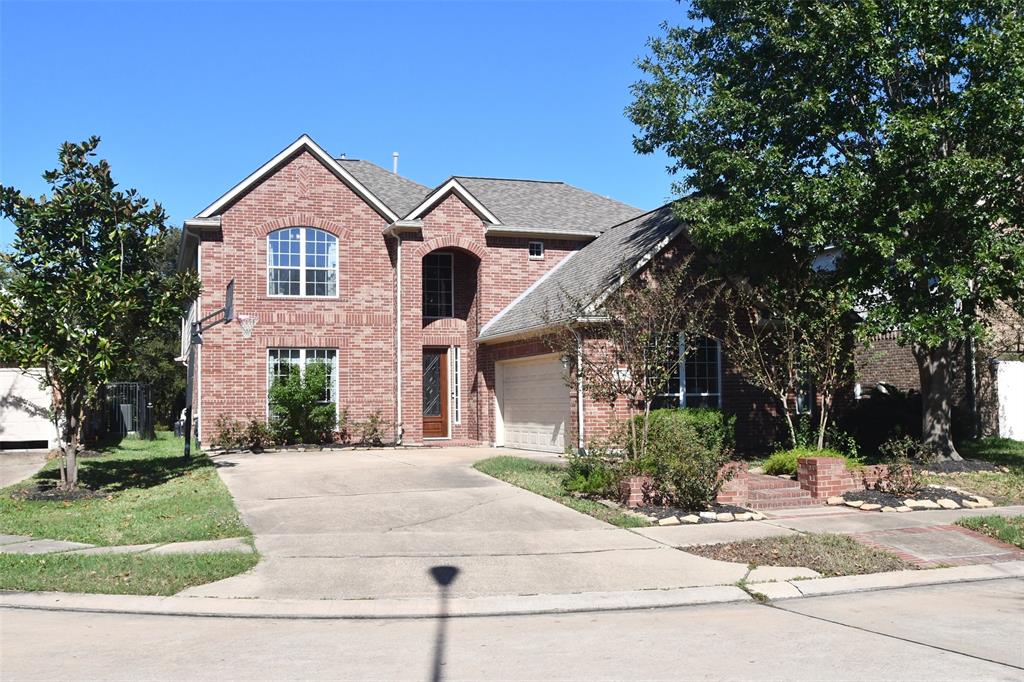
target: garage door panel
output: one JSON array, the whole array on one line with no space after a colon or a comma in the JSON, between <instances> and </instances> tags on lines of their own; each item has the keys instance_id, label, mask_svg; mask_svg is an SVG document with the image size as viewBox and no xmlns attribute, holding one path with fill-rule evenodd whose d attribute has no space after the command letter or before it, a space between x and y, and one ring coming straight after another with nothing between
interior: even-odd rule
<instances>
[{"instance_id":1,"label":"garage door panel","mask_svg":"<svg viewBox=\"0 0 1024 682\"><path fill-rule=\"evenodd\" d=\"M566 442L566 430L569 418L570 392L563 379L561 363L556 356L532 361L509 363L503 366L503 389L502 412L506 447L562 452Z\"/></svg>"}]
</instances>

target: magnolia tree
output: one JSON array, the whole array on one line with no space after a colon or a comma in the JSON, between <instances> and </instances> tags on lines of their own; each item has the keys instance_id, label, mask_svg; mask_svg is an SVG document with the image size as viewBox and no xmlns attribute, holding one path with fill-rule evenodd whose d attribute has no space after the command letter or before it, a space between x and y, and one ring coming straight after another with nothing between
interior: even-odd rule
<instances>
[{"instance_id":1,"label":"magnolia tree","mask_svg":"<svg viewBox=\"0 0 1024 682\"><path fill-rule=\"evenodd\" d=\"M549 322L558 322L558 330L548 338L549 347L572 360L582 380L584 391L598 401L624 405L629 417L626 427L630 453L641 459L647 452L650 411L657 397L664 393L671 377L678 372L680 334L696 337L708 336L721 284L703 268L695 267L693 256L659 260L638 274L625 267L620 278L623 283L602 301L579 300L563 291L563 307L548 314Z\"/></svg>"},{"instance_id":2,"label":"magnolia tree","mask_svg":"<svg viewBox=\"0 0 1024 682\"><path fill-rule=\"evenodd\" d=\"M983 321L1000 301L1019 301L1024 288L1024 15L1017 0L900 0L834 3L823 0L692 0L689 27L668 28L650 43L651 55L639 63L646 78L634 86L635 101L627 111L641 131L634 141L638 152L665 151L672 160L671 170L687 172L677 190L695 196L680 205L696 241L722 255L724 262L748 277L775 276L801 254L832 245L842 247L838 273L852 284L866 317L862 330L865 336L895 329L917 359L923 400L924 443L941 457L958 458L951 435L953 368L965 342L983 336Z\"/></svg>"},{"instance_id":3,"label":"magnolia tree","mask_svg":"<svg viewBox=\"0 0 1024 682\"><path fill-rule=\"evenodd\" d=\"M138 345L165 325L173 324L183 303L199 294L199 283L193 275L161 271L161 237L165 232L166 215L159 204L152 204L133 190L119 191L105 160L92 160L100 138L94 137L80 144L64 143L59 151L60 168L42 174L51 189L50 195L34 199L12 187L0 186L0 215L13 221L16 230L11 252L2 256L12 275L0 292L0 356L22 367L41 367L54 396L63 436L61 484L74 488L78 478L77 458L85 412L100 386L111 379L122 365L130 361Z\"/></svg>"}]
</instances>

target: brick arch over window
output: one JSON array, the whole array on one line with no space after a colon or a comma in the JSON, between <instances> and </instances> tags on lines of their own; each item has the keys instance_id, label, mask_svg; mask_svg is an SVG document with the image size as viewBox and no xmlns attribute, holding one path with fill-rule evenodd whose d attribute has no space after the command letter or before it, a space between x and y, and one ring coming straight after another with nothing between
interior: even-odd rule
<instances>
[{"instance_id":1,"label":"brick arch over window","mask_svg":"<svg viewBox=\"0 0 1024 682\"><path fill-rule=\"evenodd\" d=\"M295 213L287 216L269 221L258 226L253 231L255 237L265 237L276 230L293 227L310 227L319 229L328 233L342 241L347 240L350 235L350 229L337 222L324 219L315 215L303 213Z\"/></svg>"},{"instance_id":2,"label":"brick arch over window","mask_svg":"<svg viewBox=\"0 0 1024 682\"><path fill-rule=\"evenodd\" d=\"M439 249L450 248L457 248L471 253L476 256L479 260L484 261L485 248L480 244L472 240L460 237L446 236L432 239L419 245L415 253L415 257L419 259L431 252Z\"/></svg>"}]
</instances>

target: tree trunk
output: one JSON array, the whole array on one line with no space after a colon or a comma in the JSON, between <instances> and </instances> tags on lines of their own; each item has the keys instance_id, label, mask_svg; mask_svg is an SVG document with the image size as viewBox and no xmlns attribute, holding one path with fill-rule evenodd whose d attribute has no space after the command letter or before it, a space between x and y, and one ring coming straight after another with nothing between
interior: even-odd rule
<instances>
[{"instance_id":1,"label":"tree trunk","mask_svg":"<svg viewBox=\"0 0 1024 682\"><path fill-rule=\"evenodd\" d=\"M789 408L786 394L781 394L778 396L782 408L784 417L787 425L790 442L790 448L795 448L797 445L795 427Z\"/></svg>"},{"instance_id":2,"label":"tree trunk","mask_svg":"<svg viewBox=\"0 0 1024 682\"><path fill-rule=\"evenodd\" d=\"M81 422L78 401L67 395L65 406L65 443L64 447L66 475L63 482L66 487L73 488L77 486L78 477L77 454L80 438Z\"/></svg>"},{"instance_id":3,"label":"tree trunk","mask_svg":"<svg viewBox=\"0 0 1024 682\"><path fill-rule=\"evenodd\" d=\"M951 427L953 394L952 377L952 364L961 344L946 341L935 347L914 346L913 351L918 364L922 399L922 443L941 460L962 460L953 443Z\"/></svg>"},{"instance_id":4,"label":"tree trunk","mask_svg":"<svg viewBox=\"0 0 1024 682\"><path fill-rule=\"evenodd\" d=\"M828 402L823 397L819 415L819 421L817 439L817 450L824 450L824 443L830 409Z\"/></svg>"}]
</instances>

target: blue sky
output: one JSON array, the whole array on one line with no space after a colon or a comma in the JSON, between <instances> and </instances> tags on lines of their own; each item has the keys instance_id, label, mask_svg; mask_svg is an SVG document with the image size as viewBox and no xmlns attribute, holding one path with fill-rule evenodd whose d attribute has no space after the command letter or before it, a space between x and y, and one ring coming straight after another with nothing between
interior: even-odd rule
<instances>
[{"instance_id":1,"label":"blue sky","mask_svg":"<svg viewBox=\"0 0 1024 682\"><path fill-rule=\"evenodd\" d=\"M400 152L400 173L430 186L453 174L558 179L649 209L666 202L671 192L665 157L635 155L630 142L634 129L622 112L630 100L628 86L640 76L634 62L662 21L685 22L685 8L670 0L619 2L70 2L0 2L0 182L37 195L47 190L39 173L55 166L59 143L101 135L101 156L110 160L117 181L163 203L174 225L195 214L305 131L333 154L366 159L389 168L393 151ZM13 226L0 222L0 249L11 243Z\"/></svg>"}]
</instances>

